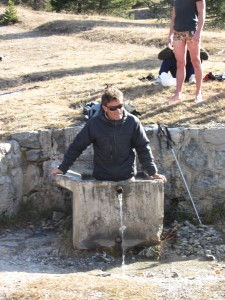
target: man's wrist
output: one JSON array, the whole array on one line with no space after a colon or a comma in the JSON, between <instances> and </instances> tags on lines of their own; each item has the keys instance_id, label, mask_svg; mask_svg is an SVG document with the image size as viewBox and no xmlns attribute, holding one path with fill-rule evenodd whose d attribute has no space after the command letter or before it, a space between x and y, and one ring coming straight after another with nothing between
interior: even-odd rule
<instances>
[{"instance_id":1,"label":"man's wrist","mask_svg":"<svg viewBox=\"0 0 225 300\"><path fill-rule=\"evenodd\" d=\"M148 176L151 177L156 175L156 173L153 174L151 173L152 174L148 173Z\"/></svg>"}]
</instances>

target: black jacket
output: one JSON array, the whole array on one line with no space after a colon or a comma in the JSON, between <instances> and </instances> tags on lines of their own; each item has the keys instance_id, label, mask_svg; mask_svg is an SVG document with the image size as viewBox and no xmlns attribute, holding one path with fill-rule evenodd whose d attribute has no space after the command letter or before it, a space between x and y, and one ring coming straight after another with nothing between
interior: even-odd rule
<instances>
[{"instance_id":1,"label":"black jacket","mask_svg":"<svg viewBox=\"0 0 225 300\"><path fill-rule=\"evenodd\" d=\"M90 144L93 143L94 155L94 166L93 175L95 179L115 181L125 180L130 178L136 174L135 157L135 153L134 149L136 150L139 160L143 167L149 175L154 175L157 171L156 165L154 164L153 157L147 136L143 127L137 117L134 116L125 111L123 119L118 121L112 121L107 119L102 109L98 116L91 118L77 135L64 156L63 162L59 167L59 169L66 173L73 163Z\"/></svg>"}]
</instances>

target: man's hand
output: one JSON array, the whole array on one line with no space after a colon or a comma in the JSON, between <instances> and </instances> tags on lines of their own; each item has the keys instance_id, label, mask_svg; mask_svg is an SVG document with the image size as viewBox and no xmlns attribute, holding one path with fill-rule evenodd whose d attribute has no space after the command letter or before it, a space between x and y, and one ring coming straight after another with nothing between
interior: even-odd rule
<instances>
[{"instance_id":1,"label":"man's hand","mask_svg":"<svg viewBox=\"0 0 225 300\"><path fill-rule=\"evenodd\" d=\"M59 174L63 174L63 173L60 169L56 168L57 169L53 169L50 174L50 176L55 176Z\"/></svg>"},{"instance_id":2,"label":"man's hand","mask_svg":"<svg viewBox=\"0 0 225 300\"><path fill-rule=\"evenodd\" d=\"M164 175L156 173L156 174L149 176L151 180L152 179L161 179L163 182L164 183L168 182L167 181L166 177Z\"/></svg>"}]
</instances>

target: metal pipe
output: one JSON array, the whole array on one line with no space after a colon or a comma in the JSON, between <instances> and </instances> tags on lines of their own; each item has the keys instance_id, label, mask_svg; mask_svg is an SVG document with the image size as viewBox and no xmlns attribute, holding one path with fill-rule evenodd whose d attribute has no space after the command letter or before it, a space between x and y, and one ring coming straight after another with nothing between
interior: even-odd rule
<instances>
[{"instance_id":1,"label":"metal pipe","mask_svg":"<svg viewBox=\"0 0 225 300\"><path fill-rule=\"evenodd\" d=\"M118 186L117 185L116 190L118 194L122 194L123 192L123 188L120 186Z\"/></svg>"}]
</instances>

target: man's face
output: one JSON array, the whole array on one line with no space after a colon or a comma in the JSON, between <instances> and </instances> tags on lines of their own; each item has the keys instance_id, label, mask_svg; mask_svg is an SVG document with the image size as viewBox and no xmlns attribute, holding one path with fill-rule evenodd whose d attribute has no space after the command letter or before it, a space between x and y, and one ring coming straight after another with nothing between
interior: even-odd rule
<instances>
[{"instance_id":1,"label":"man's face","mask_svg":"<svg viewBox=\"0 0 225 300\"><path fill-rule=\"evenodd\" d=\"M123 105L123 101L115 100L108 102L107 106L103 106L103 108L107 115L110 120L121 120L123 117L123 109L124 111Z\"/></svg>"}]
</instances>

